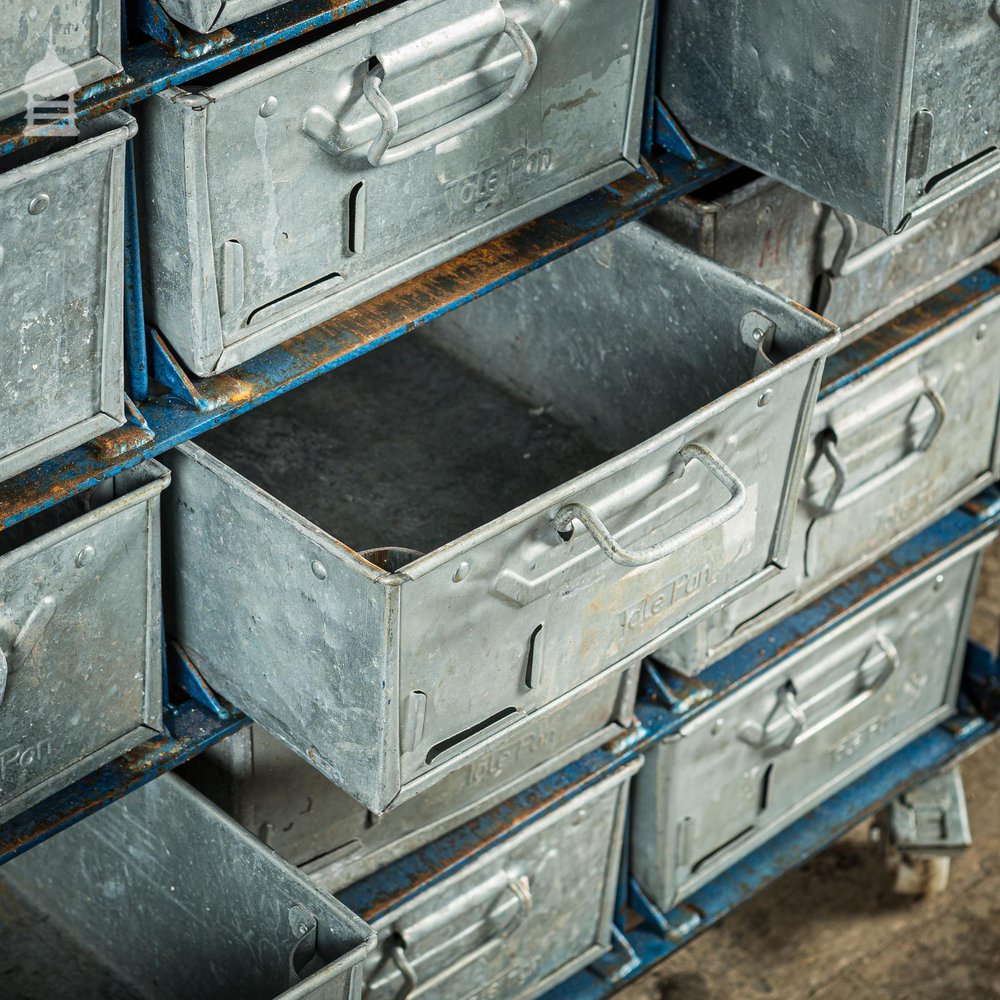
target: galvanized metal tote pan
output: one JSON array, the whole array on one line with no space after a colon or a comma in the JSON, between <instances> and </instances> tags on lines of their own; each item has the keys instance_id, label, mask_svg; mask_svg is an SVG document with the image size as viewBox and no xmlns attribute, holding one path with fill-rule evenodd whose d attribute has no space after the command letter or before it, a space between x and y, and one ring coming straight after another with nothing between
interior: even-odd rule
<instances>
[{"instance_id":1,"label":"galvanized metal tote pan","mask_svg":"<svg viewBox=\"0 0 1000 1000\"><path fill-rule=\"evenodd\" d=\"M674 200L652 214L652 222L667 235L815 309L842 328L843 344L853 341L1000 256L1000 176L960 197L937 213L891 237L782 184L749 171L738 171L698 191Z\"/></svg>"},{"instance_id":2,"label":"galvanized metal tote pan","mask_svg":"<svg viewBox=\"0 0 1000 1000\"><path fill-rule=\"evenodd\" d=\"M162 729L159 496L170 476L158 463L148 462L0 533L0 823L154 735Z\"/></svg>"},{"instance_id":3,"label":"galvanized metal tote pan","mask_svg":"<svg viewBox=\"0 0 1000 1000\"><path fill-rule=\"evenodd\" d=\"M777 3L764 0L667 0L660 22L659 59L661 98L695 139L889 233L916 223L1000 172L1000 28L995 5L985 0L845 0L833 4L816 0Z\"/></svg>"},{"instance_id":4,"label":"galvanized metal tote pan","mask_svg":"<svg viewBox=\"0 0 1000 1000\"><path fill-rule=\"evenodd\" d=\"M1000 477L1000 276L986 269L830 359L810 434L802 488L793 519L787 569L726 607L656 654L665 664L694 672L759 634L962 503Z\"/></svg>"},{"instance_id":5,"label":"galvanized metal tote pan","mask_svg":"<svg viewBox=\"0 0 1000 1000\"><path fill-rule=\"evenodd\" d=\"M53 928L105 966L115 979L149 1000L361 1000L361 964L376 942L369 927L334 898L312 886L305 878L226 817L174 775L164 775L4 865L2 876L34 907L41 911Z\"/></svg>"},{"instance_id":6,"label":"galvanized metal tote pan","mask_svg":"<svg viewBox=\"0 0 1000 1000\"><path fill-rule=\"evenodd\" d=\"M52 120L59 121L71 116L75 107L66 100L83 88L121 70L120 0L7 0L3 19L0 23L0 120L29 109L28 125L52 125Z\"/></svg>"},{"instance_id":7,"label":"galvanized metal tote pan","mask_svg":"<svg viewBox=\"0 0 1000 1000\"><path fill-rule=\"evenodd\" d=\"M436 784L377 818L260 726L248 727L207 751L184 768L184 777L233 817L294 864L300 865L322 888L334 892L426 844L625 732L625 726L632 722L639 667L638 663L621 672L601 679L599 684L575 691L573 699L552 711L536 711L524 728L495 743L487 756L477 757Z\"/></svg>"},{"instance_id":8,"label":"galvanized metal tote pan","mask_svg":"<svg viewBox=\"0 0 1000 1000\"><path fill-rule=\"evenodd\" d=\"M123 112L115 112L82 126L76 138L48 139L0 159L0 371L0 481L66 451L124 423L122 323L123 293L124 165L126 141L135 133L135 121Z\"/></svg>"},{"instance_id":9,"label":"galvanized metal tote pan","mask_svg":"<svg viewBox=\"0 0 1000 1000\"><path fill-rule=\"evenodd\" d=\"M170 89L148 101L141 111L148 316L188 367L201 376L224 370L451 257L629 172L636 167L653 4L647 0L410 0L248 70L223 72L187 89Z\"/></svg>"},{"instance_id":10,"label":"galvanized metal tote pan","mask_svg":"<svg viewBox=\"0 0 1000 1000\"><path fill-rule=\"evenodd\" d=\"M493 830L498 822L518 823L518 799L465 829L463 860L442 878L435 856L448 853L448 843L441 841L405 861L405 868L417 874L410 885L391 867L344 893L351 905L367 915L378 934L378 945L365 962L365 1000L396 1000L408 996L452 1000L494 996L506 1000L527 1000L541 995L609 951L630 781L642 761L633 760L610 771L581 791L538 791L534 803L537 813L501 842L483 846L481 829Z\"/></svg>"},{"instance_id":11,"label":"galvanized metal tote pan","mask_svg":"<svg viewBox=\"0 0 1000 1000\"><path fill-rule=\"evenodd\" d=\"M779 296L635 223L457 312L450 323L412 334L211 433L164 458L176 474L169 519L176 635L212 685L375 812L418 791L495 746L530 717L655 647L661 640L776 571L787 548L789 519L800 481L804 445L825 356L838 341L834 327Z\"/></svg>"},{"instance_id":12,"label":"galvanized metal tote pan","mask_svg":"<svg viewBox=\"0 0 1000 1000\"><path fill-rule=\"evenodd\" d=\"M954 712L966 645L966 637L983 548L997 538L995 531L911 577L815 640L802 642L749 683L709 705L683 724L678 733L652 747L637 783L632 821L633 873L658 906L667 910L891 753ZM759 641L765 649L780 646L777 636L773 645L765 638Z\"/></svg>"}]
</instances>

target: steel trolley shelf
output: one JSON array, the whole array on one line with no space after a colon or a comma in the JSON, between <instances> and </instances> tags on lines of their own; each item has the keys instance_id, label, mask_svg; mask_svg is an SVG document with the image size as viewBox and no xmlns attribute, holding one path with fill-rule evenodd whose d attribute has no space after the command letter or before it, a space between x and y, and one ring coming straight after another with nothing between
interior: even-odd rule
<instances>
[{"instance_id":1,"label":"steel trolley shelf","mask_svg":"<svg viewBox=\"0 0 1000 1000\"><path fill-rule=\"evenodd\" d=\"M133 153L127 152L125 202L125 425L0 483L0 532L249 411L609 233L734 170L734 163L690 143L655 96L650 80L644 116L641 169L480 246L220 374L200 379L189 373L144 318ZM1000 652L969 645L958 714L907 745L663 914L630 878L627 847L619 881L612 951L546 994L547 1000L596 1000L613 993L682 946L771 881L795 867L922 779L968 754L1000 728ZM390 0L296 0L203 35L172 22L158 0L128 0L119 73L84 87L76 106L77 120L89 121L300 38L319 37L392 5ZM209 689L179 646L164 650L164 731L0 825L0 865L184 763L251 723ZM657 685L655 669L634 729L534 787L585 786L604 771L635 763L645 750L667 736L690 706L682 693ZM923 543L941 552L973 523L1000 522L1000 492L995 487L925 532ZM463 868L462 831L455 831L386 870L404 881L415 864L427 863L434 885ZM511 837L537 791L529 789L486 814L485 823L497 822L496 839ZM0 159L32 141L21 116L0 121ZM365 917L364 889L355 887L342 897ZM973 278L967 278L968 300L954 304L957 314L974 307ZM847 586L864 587L873 580L861 572ZM837 611L831 594L824 610L835 620ZM150 395L153 380L166 388L166 394Z\"/></svg>"}]
</instances>

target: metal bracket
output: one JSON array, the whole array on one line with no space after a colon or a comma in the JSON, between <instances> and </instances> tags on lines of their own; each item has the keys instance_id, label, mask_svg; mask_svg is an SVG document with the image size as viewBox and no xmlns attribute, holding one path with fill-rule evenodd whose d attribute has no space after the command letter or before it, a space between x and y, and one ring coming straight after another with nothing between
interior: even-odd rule
<instances>
[{"instance_id":1,"label":"metal bracket","mask_svg":"<svg viewBox=\"0 0 1000 1000\"><path fill-rule=\"evenodd\" d=\"M295 904L289 908L288 915L291 928L295 938L289 953L288 970L289 986L294 987L310 974L310 967L317 957L319 949L318 930L318 919L301 904Z\"/></svg>"},{"instance_id":2,"label":"metal bracket","mask_svg":"<svg viewBox=\"0 0 1000 1000\"><path fill-rule=\"evenodd\" d=\"M129 396L124 397L125 411L128 424L137 427L149 436L150 441L155 438L155 434L141 411Z\"/></svg>"},{"instance_id":3,"label":"metal bracket","mask_svg":"<svg viewBox=\"0 0 1000 1000\"><path fill-rule=\"evenodd\" d=\"M611 950L603 955L590 966L591 970L609 983L618 983L624 981L642 966L642 960L624 932L612 923L611 930Z\"/></svg>"},{"instance_id":4,"label":"metal bracket","mask_svg":"<svg viewBox=\"0 0 1000 1000\"><path fill-rule=\"evenodd\" d=\"M178 25L166 14L158 0L137 0L137 18L141 29L152 38L167 47L174 56L186 60L195 60L228 47L235 41L235 36L226 28L204 35L189 31Z\"/></svg>"},{"instance_id":5,"label":"metal bracket","mask_svg":"<svg viewBox=\"0 0 1000 1000\"><path fill-rule=\"evenodd\" d=\"M201 392L195 382L172 352L159 332L151 328L150 337L152 372L155 379L183 401L201 412L209 412L220 406L220 400L210 398Z\"/></svg>"},{"instance_id":6,"label":"metal bracket","mask_svg":"<svg viewBox=\"0 0 1000 1000\"><path fill-rule=\"evenodd\" d=\"M662 102L654 97L654 120L653 124L654 138L654 145L688 162L696 163L700 158L696 149L677 121Z\"/></svg>"},{"instance_id":7,"label":"metal bracket","mask_svg":"<svg viewBox=\"0 0 1000 1000\"><path fill-rule=\"evenodd\" d=\"M755 376L767 371L775 366L770 356L772 350L777 329L777 323L765 315L755 310L751 310L742 317L740 323L740 334L742 342L756 352L754 371Z\"/></svg>"},{"instance_id":8,"label":"metal bracket","mask_svg":"<svg viewBox=\"0 0 1000 1000\"><path fill-rule=\"evenodd\" d=\"M218 718L223 720L231 718L235 712L219 698L204 679L194 662L182 647L176 642L171 642L168 648L168 658L170 681Z\"/></svg>"},{"instance_id":9,"label":"metal bracket","mask_svg":"<svg viewBox=\"0 0 1000 1000\"><path fill-rule=\"evenodd\" d=\"M648 660L643 663L642 672L642 697L665 705L675 712L683 713L710 699L712 695L712 689L695 678L687 676L662 664L655 665Z\"/></svg>"},{"instance_id":10,"label":"metal bracket","mask_svg":"<svg viewBox=\"0 0 1000 1000\"><path fill-rule=\"evenodd\" d=\"M668 941L679 943L690 937L702 922L703 918L700 912L690 906L681 905L664 914L645 894L635 879L630 878L630 903L632 908L647 922L653 925L661 936Z\"/></svg>"},{"instance_id":11,"label":"metal bracket","mask_svg":"<svg viewBox=\"0 0 1000 1000\"><path fill-rule=\"evenodd\" d=\"M952 856L960 853L972 845L972 838L960 768L956 765L933 776L893 801L887 809L885 826L888 831L892 845L906 855Z\"/></svg>"},{"instance_id":12,"label":"metal bracket","mask_svg":"<svg viewBox=\"0 0 1000 1000\"><path fill-rule=\"evenodd\" d=\"M96 454L100 459L107 462L130 454L154 441L155 434L141 411L126 394L124 401L126 424L93 439L85 446Z\"/></svg>"}]
</instances>

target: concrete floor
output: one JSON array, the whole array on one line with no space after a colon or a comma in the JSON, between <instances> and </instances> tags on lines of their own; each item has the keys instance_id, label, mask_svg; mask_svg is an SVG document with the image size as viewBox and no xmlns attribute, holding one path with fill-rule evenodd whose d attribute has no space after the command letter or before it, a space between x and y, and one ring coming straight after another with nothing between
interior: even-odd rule
<instances>
[{"instance_id":1,"label":"concrete floor","mask_svg":"<svg viewBox=\"0 0 1000 1000\"><path fill-rule=\"evenodd\" d=\"M983 1000L1000 997L1000 742L994 740L962 764L975 846L952 864L951 884L944 895L916 900L895 895L878 850L869 843L867 826L857 829L798 870L784 877L617 996L616 1000L926 1000ZM996 647L1000 633L1000 545L994 544L986 560L972 632L974 640Z\"/></svg>"}]
</instances>

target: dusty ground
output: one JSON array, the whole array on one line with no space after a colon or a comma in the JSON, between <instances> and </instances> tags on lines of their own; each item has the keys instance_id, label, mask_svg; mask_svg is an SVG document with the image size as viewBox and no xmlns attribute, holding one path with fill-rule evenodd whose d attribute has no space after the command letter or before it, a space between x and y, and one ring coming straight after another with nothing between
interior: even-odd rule
<instances>
[{"instance_id":1,"label":"dusty ground","mask_svg":"<svg viewBox=\"0 0 1000 1000\"><path fill-rule=\"evenodd\" d=\"M962 766L975 843L972 849L953 863L950 888L944 895L917 901L893 895L879 854L867 841L867 828L856 830L803 867L780 880L618 996L617 1000L896 1000L986 1000L1000 997L1000 741L984 746ZM973 627L973 639L996 648L1000 627L1000 545L994 545L986 562Z\"/></svg>"}]
</instances>

